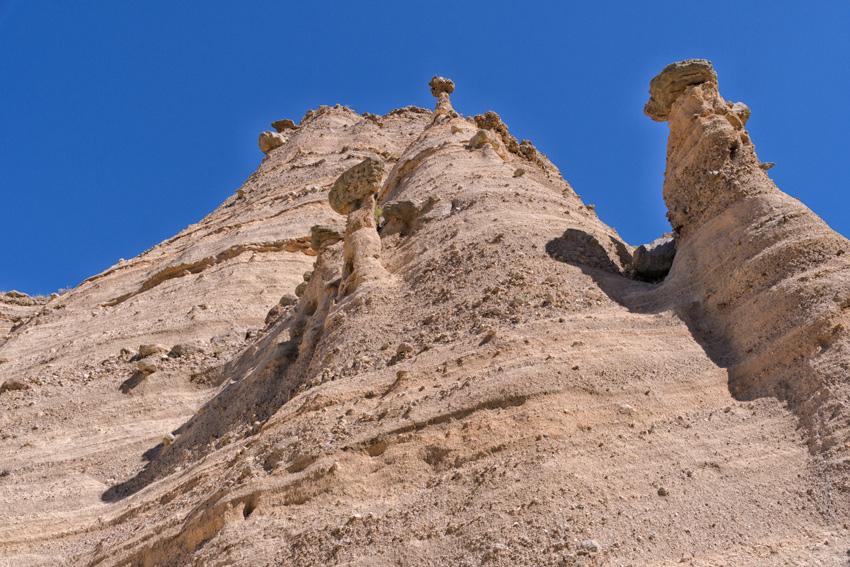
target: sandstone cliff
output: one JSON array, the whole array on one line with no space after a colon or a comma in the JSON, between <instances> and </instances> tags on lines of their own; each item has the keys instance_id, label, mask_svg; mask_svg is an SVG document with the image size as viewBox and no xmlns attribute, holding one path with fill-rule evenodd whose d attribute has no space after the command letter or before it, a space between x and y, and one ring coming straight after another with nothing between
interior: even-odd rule
<instances>
[{"instance_id":1,"label":"sandstone cliff","mask_svg":"<svg viewBox=\"0 0 850 567\"><path fill-rule=\"evenodd\" d=\"M695 59L670 66L652 81L646 114L671 126L664 194L676 239L677 254L666 280L654 283L632 279L632 250L583 203L549 160L528 141L517 141L495 112L464 119L451 105L452 81L434 77L435 112L409 107L378 116L325 106L260 136L263 164L232 197L202 221L135 259L119 264L44 305L3 307L19 319L0 345L0 372L27 387L0 393L0 558L12 565L500 565L843 564L848 545L847 406L846 240L770 182L744 128L750 109L723 101L710 63Z\"/></svg>"}]
</instances>

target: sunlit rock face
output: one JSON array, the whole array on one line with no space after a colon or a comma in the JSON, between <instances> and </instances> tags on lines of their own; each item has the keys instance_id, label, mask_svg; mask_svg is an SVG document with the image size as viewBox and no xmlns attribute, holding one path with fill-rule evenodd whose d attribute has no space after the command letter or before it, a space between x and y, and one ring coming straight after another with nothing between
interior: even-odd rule
<instances>
[{"instance_id":1,"label":"sunlit rock face","mask_svg":"<svg viewBox=\"0 0 850 567\"><path fill-rule=\"evenodd\" d=\"M66 294L46 300L0 295L0 559L17 566L302 565L506 565L841 564L848 539L846 343L845 240L770 182L745 129L749 108L722 100L710 62L693 60L671 65L652 81L647 114L671 127L664 195L674 233L664 279L641 275L639 254L584 205L557 169L529 140L518 141L495 111L465 118L449 102L455 83L440 76L430 81L435 110L407 107L379 116L338 106L309 111L301 121L279 120L260 138L266 154L257 171L214 212L169 240L90 279Z\"/></svg>"}]
</instances>

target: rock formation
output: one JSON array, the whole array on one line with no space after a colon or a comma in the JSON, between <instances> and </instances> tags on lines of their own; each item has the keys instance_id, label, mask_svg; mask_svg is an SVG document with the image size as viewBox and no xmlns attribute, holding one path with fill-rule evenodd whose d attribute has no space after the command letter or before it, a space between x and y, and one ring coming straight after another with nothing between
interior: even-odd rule
<instances>
[{"instance_id":1,"label":"rock formation","mask_svg":"<svg viewBox=\"0 0 850 567\"><path fill-rule=\"evenodd\" d=\"M554 165L526 139L518 143L494 111L467 120L450 107L451 80L434 78L435 110L406 107L378 116L323 105L298 123L274 123L279 142L237 192L206 218L141 255L94 276L70 292L48 299L0 295L0 564L96 567L182 565L843 565L850 542L846 375L847 241L770 182L744 128L750 109L721 99L711 64L698 60L670 65L651 84L650 117L669 121L670 135L664 193L678 248L669 273L661 283L632 279L633 249L584 205Z\"/></svg>"},{"instance_id":2,"label":"rock formation","mask_svg":"<svg viewBox=\"0 0 850 567\"><path fill-rule=\"evenodd\" d=\"M638 246L635 250L633 266L637 276L648 281L653 281L660 280L666 277L672 266L676 251L675 246L675 241L670 235L666 235L648 244Z\"/></svg>"},{"instance_id":3,"label":"rock formation","mask_svg":"<svg viewBox=\"0 0 850 567\"><path fill-rule=\"evenodd\" d=\"M434 119L444 115L459 116L454 111L450 102L449 95L453 92L455 87L454 82L449 79L442 77L434 76L429 83L431 90L431 94L438 99L434 116Z\"/></svg>"},{"instance_id":4,"label":"rock formation","mask_svg":"<svg viewBox=\"0 0 850 567\"><path fill-rule=\"evenodd\" d=\"M751 112L745 104L726 102L719 93L716 74L707 60L691 60L667 66L651 83L651 98L644 111L654 120L669 120L670 132L663 195L669 210L668 216L677 235L678 249L666 288L678 296L690 325L706 329L718 343L714 350L724 366L728 366L731 392L742 400L773 396L788 402L809 432L807 442L813 451L843 450L848 439L850 388L846 378L850 362L850 338L847 331L850 300L850 242L832 230L798 200L780 192L766 174L745 126Z\"/></svg>"},{"instance_id":5,"label":"rock formation","mask_svg":"<svg viewBox=\"0 0 850 567\"><path fill-rule=\"evenodd\" d=\"M381 239L376 230L375 207L375 195L379 191L384 170L383 162L376 158L368 158L342 174L332 187L329 196L331 207L339 214L347 215L343 252L342 282L340 286L340 294L344 296L353 292L362 283L385 278L388 274L381 263Z\"/></svg>"},{"instance_id":6,"label":"rock formation","mask_svg":"<svg viewBox=\"0 0 850 567\"><path fill-rule=\"evenodd\" d=\"M267 131L263 131L259 137L259 147L264 154L268 154L272 149L282 146L286 138L279 133Z\"/></svg>"}]
</instances>

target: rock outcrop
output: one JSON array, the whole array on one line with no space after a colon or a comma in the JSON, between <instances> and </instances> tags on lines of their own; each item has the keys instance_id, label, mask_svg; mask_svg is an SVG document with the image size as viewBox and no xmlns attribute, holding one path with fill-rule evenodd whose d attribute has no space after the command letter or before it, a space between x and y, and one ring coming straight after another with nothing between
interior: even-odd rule
<instances>
[{"instance_id":1,"label":"rock outcrop","mask_svg":"<svg viewBox=\"0 0 850 567\"><path fill-rule=\"evenodd\" d=\"M429 83L431 90L431 94L438 99L434 115L435 121L439 116L450 115L457 118L458 114L453 110L449 96L454 90L455 86L454 82L449 79L442 77L434 76Z\"/></svg>"},{"instance_id":2,"label":"rock outcrop","mask_svg":"<svg viewBox=\"0 0 850 567\"><path fill-rule=\"evenodd\" d=\"M850 385L845 368L850 364L850 336L846 330L850 322L850 241L836 233L799 201L778 190L762 168L745 125L750 112L746 105L726 102L719 93L716 74L707 60L691 60L667 66L651 83L651 99L644 111L655 120L669 120L670 132L663 194L678 243L676 258L667 281L668 291L678 294L692 326L710 330L718 359L728 368L730 389L741 400L772 396L788 402L808 431L807 441L812 451L844 450L850 434Z\"/></svg>"},{"instance_id":3,"label":"rock outcrop","mask_svg":"<svg viewBox=\"0 0 850 567\"><path fill-rule=\"evenodd\" d=\"M702 59L691 59L680 62L675 62L665 67L650 83L650 99L644 107L644 113L655 121L665 121L669 119L671 108L676 99L690 86L702 84L717 84L717 76L710 62Z\"/></svg>"},{"instance_id":4,"label":"rock outcrop","mask_svg":"<svg viewBox=\"0 0 850 567\"><path fill-rule=\"evenodd\" d=\"M675 244L675 240L670 236L665 235L648 244L641 245L636 248L633 257L634 259L633 266L636 273L639 277L648 281L653 281L660 280L666 277L672 266L676 251Z\"/></svg>"},{"instance_id":5,"label":"rock outcrop","mask_svg":"<svg viewBox=\"0 0 850 567\"><path fill-rule=\"evenodd\" d=\"M381 239L377 232L375 213L375 196L380 190L384 169L383 162L376 158L368 158L342 174L333 185L329 195L331 207L339 214L347 215L347 219L343 250L342 282L340 288L340 294L344 296L354 292L362 283L383 279L388 275L381 263Z\"/></svg>"},{"instance_id":6,"label":"rock outcrop","mask_svg":"<svg viewBox=\"0 0 850 567\"><path fill-rule=\"evenodd\" d=\"M494 111L466 120L450 108L451 81L432 80L437 110L404 107L381 116L323 105L298 123L274 123L281 140L237 192L206 218L143 254L50 299L0 297L0 506L0 561L16 566L303 565L718 565L843 564L850 537L847 419L846 243L804 207L772 186L744 128L750 109L723 101L707 61L670 66L654 84L649 114L671 123L664 193L679 250L663 283L632 279L633 250L583 202L553 164L527 140L518 143ZM488 141L469 147L480 130Z\"/></svg>"},{"instance_id":7,"label":"rock outcrop","mask_svg":"<svg viewBox=\"0 0 850 567\"><path fill-rule=\"evenodd\" d=\"M259 148L264 154L268 154L272 150L283 145L286 140L286 138L279 133L275 132L265 131L259 135Z\"/></svg>"}]
</instances>

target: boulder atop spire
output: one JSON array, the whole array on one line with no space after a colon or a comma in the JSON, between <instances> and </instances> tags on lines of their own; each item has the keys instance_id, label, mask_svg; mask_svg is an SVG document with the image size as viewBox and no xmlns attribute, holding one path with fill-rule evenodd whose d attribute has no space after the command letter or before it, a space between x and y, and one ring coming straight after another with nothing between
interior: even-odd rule
<instances>
[{"instance_id":1,"label":"boulder atop spire","mask_svg":"<svg viewBox=\"0 0 850 567\"><path fill-rule=\"evenodd\" d=\"M450 95L454 91L455 85L453 81L444 77L434 76L429 83L431 89L431 93L435 98L440 98L442 93L446 93L446 95Z\"/></svg>"},{"instance_id":2,"label":"boulder atop spire","mask_svg":"<svg viewBox=\"0 0 850 567\"><path fill-rule=\"evenodd\" d=\"M347 170L337 179L329 193L329 202L332 209L339 214L348 215L353 206L359 209L359 204L379 191L384 168L383 162L378 158L370 157Z\"/></svg>"},{"instance_id":3,"label":"boulder atop spire","mask_svg":"<svg viewBox=\"0 0 850 567\"><path fill-rule=\"evenodd\" d=\"M644 113L655 121L666 121L669 117L670 110L673 103L684 90L689 86L709 82L717 84L717 76L710 61L702 59L690 59L680 62L676 62L666 66L650 83L650 99L644 107Z\"/></svg>"}]
</instances>

